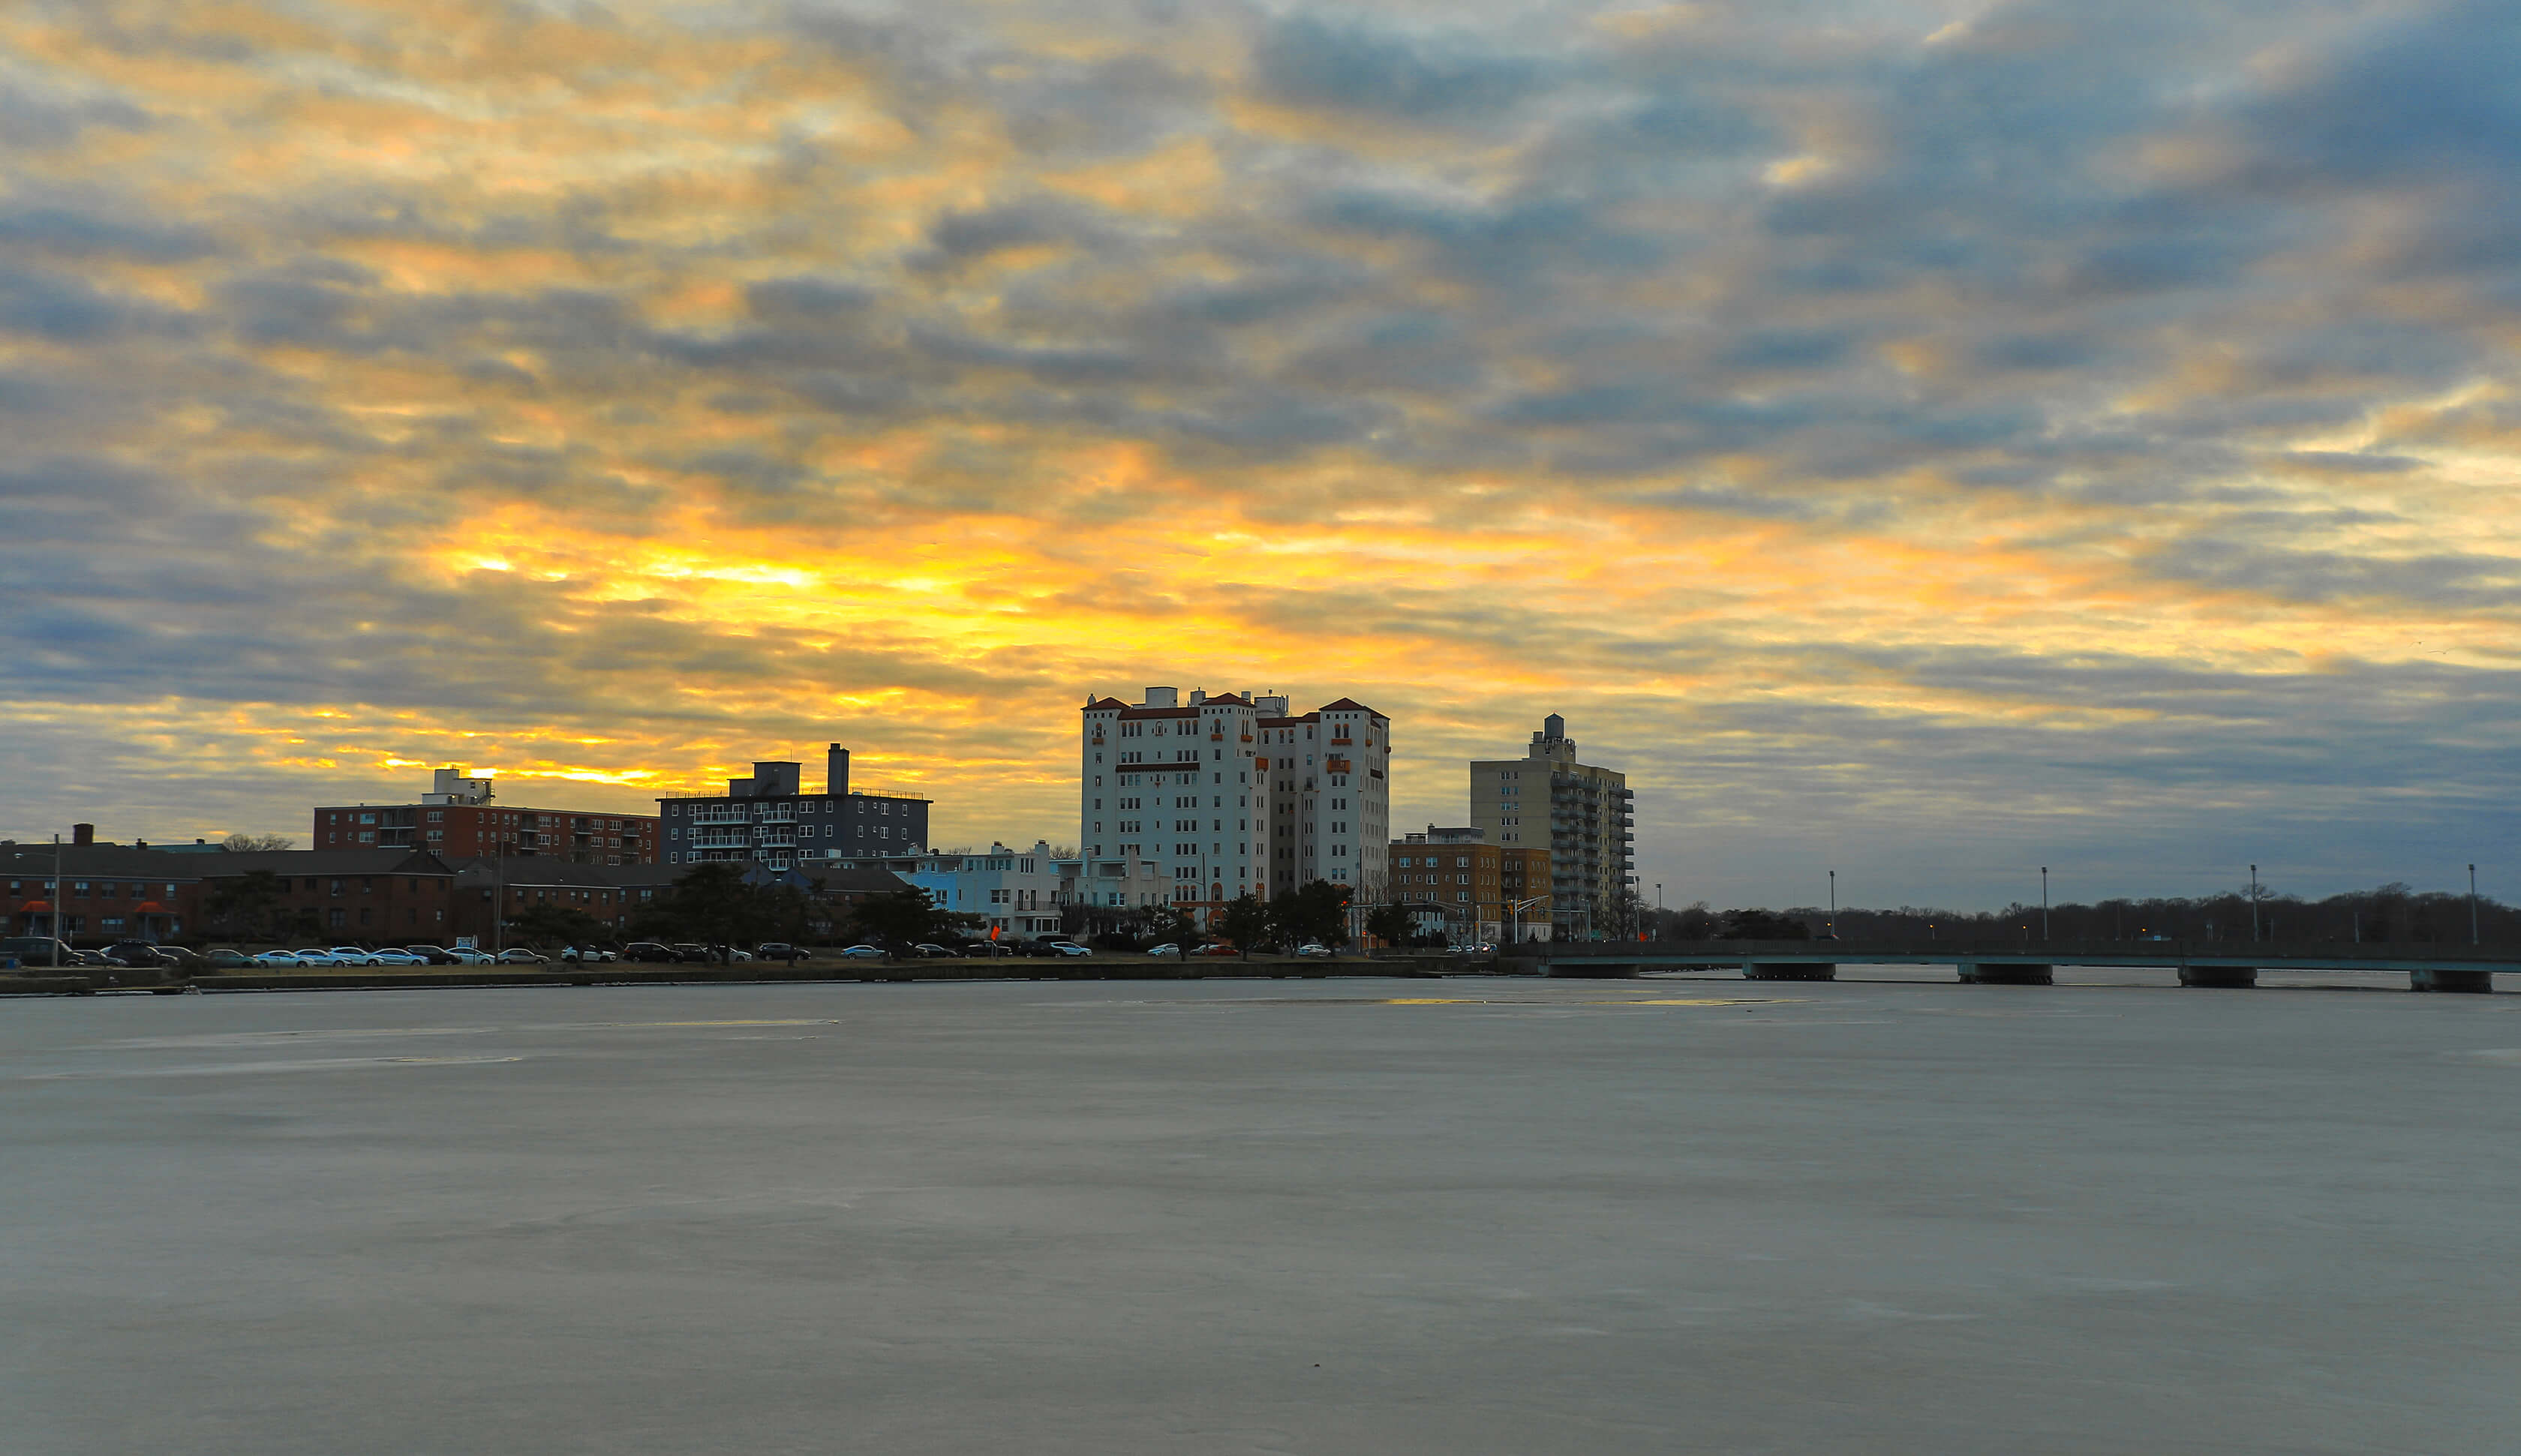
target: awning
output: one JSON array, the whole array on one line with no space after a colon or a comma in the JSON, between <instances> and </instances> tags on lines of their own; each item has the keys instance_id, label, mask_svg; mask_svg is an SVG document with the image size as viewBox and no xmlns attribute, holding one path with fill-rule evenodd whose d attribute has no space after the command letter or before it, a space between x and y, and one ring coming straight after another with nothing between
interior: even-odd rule
<instances>
[{"instance_id":1,"label":"awning","mask_svg":"<svg viewBox=\"0 0 2521 1456\"><path fill-rule=\"evenodd\" d=\"M49 913L51 909L49 902L42 900L29 900L22 904L18 913Z\"/></svg>"},{"instance_id":2,"label":"awning","mask_svg":"<svg viewBox=\"0 0 2521 1456\"><path fill-rule=\"evenodd\" d=\"M153 901L145 901L133 908L135 913L143 915L163 915L172 913L160 903Z\"/></svg>"}]
</instances>

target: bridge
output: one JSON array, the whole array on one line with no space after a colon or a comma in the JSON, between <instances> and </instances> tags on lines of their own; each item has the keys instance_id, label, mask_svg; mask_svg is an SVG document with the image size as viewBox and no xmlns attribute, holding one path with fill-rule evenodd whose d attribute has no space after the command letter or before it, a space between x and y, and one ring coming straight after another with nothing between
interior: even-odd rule
<instances>
[{"instance_id":1,"label":"bridge","mask_svg":"<svg viewBox=\"0 0 2521 1456\"><path fill-rule=\"evenodd\" d=\"M1979 984L2051 984L2058 965L2175 970L2182 986L2235 988L2255 986L2260 971L2406 973L2414 991L2492 992L2495 973L2521 974L2521 955L2506 949L2439 944L2244 941L2086 941L1873 942L1816 939L1780 941L1541 942L1506 946L1501 957L1517 972L1562 978L1625 978L1659 971L1737 967L1750 979L1831 980L1841 966L1955 966L1960 982Z\"/></svg>"}]
</instances>

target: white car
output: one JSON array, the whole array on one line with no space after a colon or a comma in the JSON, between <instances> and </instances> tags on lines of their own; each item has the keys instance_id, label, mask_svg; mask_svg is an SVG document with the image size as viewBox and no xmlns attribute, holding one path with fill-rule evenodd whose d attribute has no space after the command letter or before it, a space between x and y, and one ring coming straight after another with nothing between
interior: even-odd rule
<instances>
[{"instance_id":1,"label":"white car","mask_svg":"<svg viewBox=\"0 0 2521 1456\"><path fill-rule=\"evenodd\" d=\"M847 958L869 959L881 958L884 953L879 947L869 944L858 944L844 948L838 953Z\"/></svg>"},{"instance_id":2,"label":"white car","mask_svg":"<svg viewBox=\"0 0 2521 1456\"><path fill-rule=\"evenodd\" d=\"M385 948L372 953L367 963L378 966L410 967L432 964L428 958L400 948Z\"/></svg>"},{"instance_id":3,"label":"white car","mask_svg":"<svg viewBox=\"0 0 2521 1456\"><path fill-rule=\"evenodd\" d=\"M1307 942L1299 946L1294 953L1301 957L1330 957L1333 953L1330 948L1317 942Z\"/></svg>"},{"instance_id":4,"label":"white car","mask_svg":"<svg viewBox=\"0 0 2521 1456\"><path fill-rule=\"evenodd\" d=\"M454 947L447 952L458 964L474 966L493 964L496 958L487 952L474 947Z\"/></svg>"},{"instance_id":5,"label":"white car","mask_svg":"<svg viewBox=\"0 0 2521 1456\"><path fill-rule=\"evenodd\" d=\"M1152 948L1146 952L1149 956L1181 955L1181 949L1177 943L1167 943Z\"/></svg>"},{"instance_id":6,"label":"white car","mask_svg":"<svg viewBox=\"0 0 2521 1456\"><path fill-rule=\"evenodd\" d=\"M548 964L548 958L527 947L516 947L502 952L496 959L499 964L522 965L533 965Z\"/></svg>"},{"instance_id":7,"label":"white car","mask_svg":"<svg viewBox=\"0 0 2521 1456\"><path fill-rule=\"evenodd\" d=\"M304 964L297 952L286 950L270 950L251 956L251 961L253 965L272 967L293 967Z\"/></svg>"},{"instance_id":8,"label":"white car","mask_svg":"<svg viewBox=\"0 0 2521 1456\"><path fill-rule=\"evenodd\" d=\"M294 952L296 964L302 966L337 967L344 964L336 958L332 952L318 948L309 948Z\"/></svg>"},{"instance_id":9,"label":"white car","mask_svg":"<svg viewBox=\"0 0 2521 1456\"><path fill-rule=\"evenodd\" d=\"M379 964L374 953L359 947L332 947L329 953L335 964L354 966L371 966Z\"/></svg>"},{"instance_id":10,"label":"white car","mask_svg":"<svg viewBox=\"0 0 2521 1456\"><path fill-rule=\"evenodd\" d=\"M1084 957L1091 954L1086 947L1067 941L1048 941L1043 944L1053 954L1066 957Z\"/></svg>"}]
</instances>

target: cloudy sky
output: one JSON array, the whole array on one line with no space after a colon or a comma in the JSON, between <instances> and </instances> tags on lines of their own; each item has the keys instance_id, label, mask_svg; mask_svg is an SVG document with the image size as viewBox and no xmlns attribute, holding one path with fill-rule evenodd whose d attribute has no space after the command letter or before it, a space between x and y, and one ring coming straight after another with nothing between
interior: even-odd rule
<instances>
[{"instance_id":1,"label":"cloudy sky","mask_svg":"<svg viewBox=\"0 0 2521 1456\"><path fill-rule=\"evenodd\" d=\"M1467 757L1514 753L1546 711L1639 789L1640 879L1674 902L1816 902L1831 866L1851 902L2002 904L2052 865L2061 896L2225 888L2255 860L2289 890L2400 879L2519 894L2521 459L2521 10L2506 3L1948 4L1889 0L1628 5L569 3L565 0L25 0L0 10L0 605L9 626L0 835L40 838L83 818L114 839L305 831L312 803L404 797L445 761L496 769L518 803L620 807L842 740L863 785L932 792L940 841L1073 837L1076 706L1152 683L1363 699L1396 719L1396 823L1462 818Z\"/></svg>"}]
</instances>

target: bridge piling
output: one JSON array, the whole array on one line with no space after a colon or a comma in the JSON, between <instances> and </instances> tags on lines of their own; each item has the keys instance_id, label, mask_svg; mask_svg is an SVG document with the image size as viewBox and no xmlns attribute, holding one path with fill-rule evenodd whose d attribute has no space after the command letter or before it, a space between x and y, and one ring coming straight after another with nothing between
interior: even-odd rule
<instances>
[{"instance_id":1,"label":"bridge piling","mask_svg":"<svg viewBox=\"0 0 2521 1456\"><path fill-rule=\"evenodd\" d=\"M2052 965L1997 962L1978 962L1964 961L1957 964L1958 980L1965 984L2054 985L2054 969Z\"/></svg>"},{"instance_id":2,"label":"bridge piling","mask_svg":"<svg viewBox=\"0 0 2521 1456\"><path fill-rule=\"evenodd\" d=\"M2409 972L2411 990L2422 992L2489 993L2493 990L2491 971L2458 969L2416 969Z\"/></svg>"},{"instance_id":3,"label":"bridge piling","mask_svg":"<svg viewBox=\"0 0 2521 1456\"><path fill-rule=\"evenodd\" d=\"M1837 969L1834 964L1790 962L1757 962L1747 961L1741 964L1743 978L1755 980L1803 980L1835 981Z\"/></svg>"},{"instance_id":4,"label":"bridge piling","mask_svg":"<svg viewBox=\"0 0 2521 1456\"><path fill-rule=\"evenodd\" d=\"M2184 987L2217 988L2255 988L2258 972L2256 968L2223 966L2194 966L2183 963L2178 968L2178 983Z\"/></svg>"}]
</instances>

